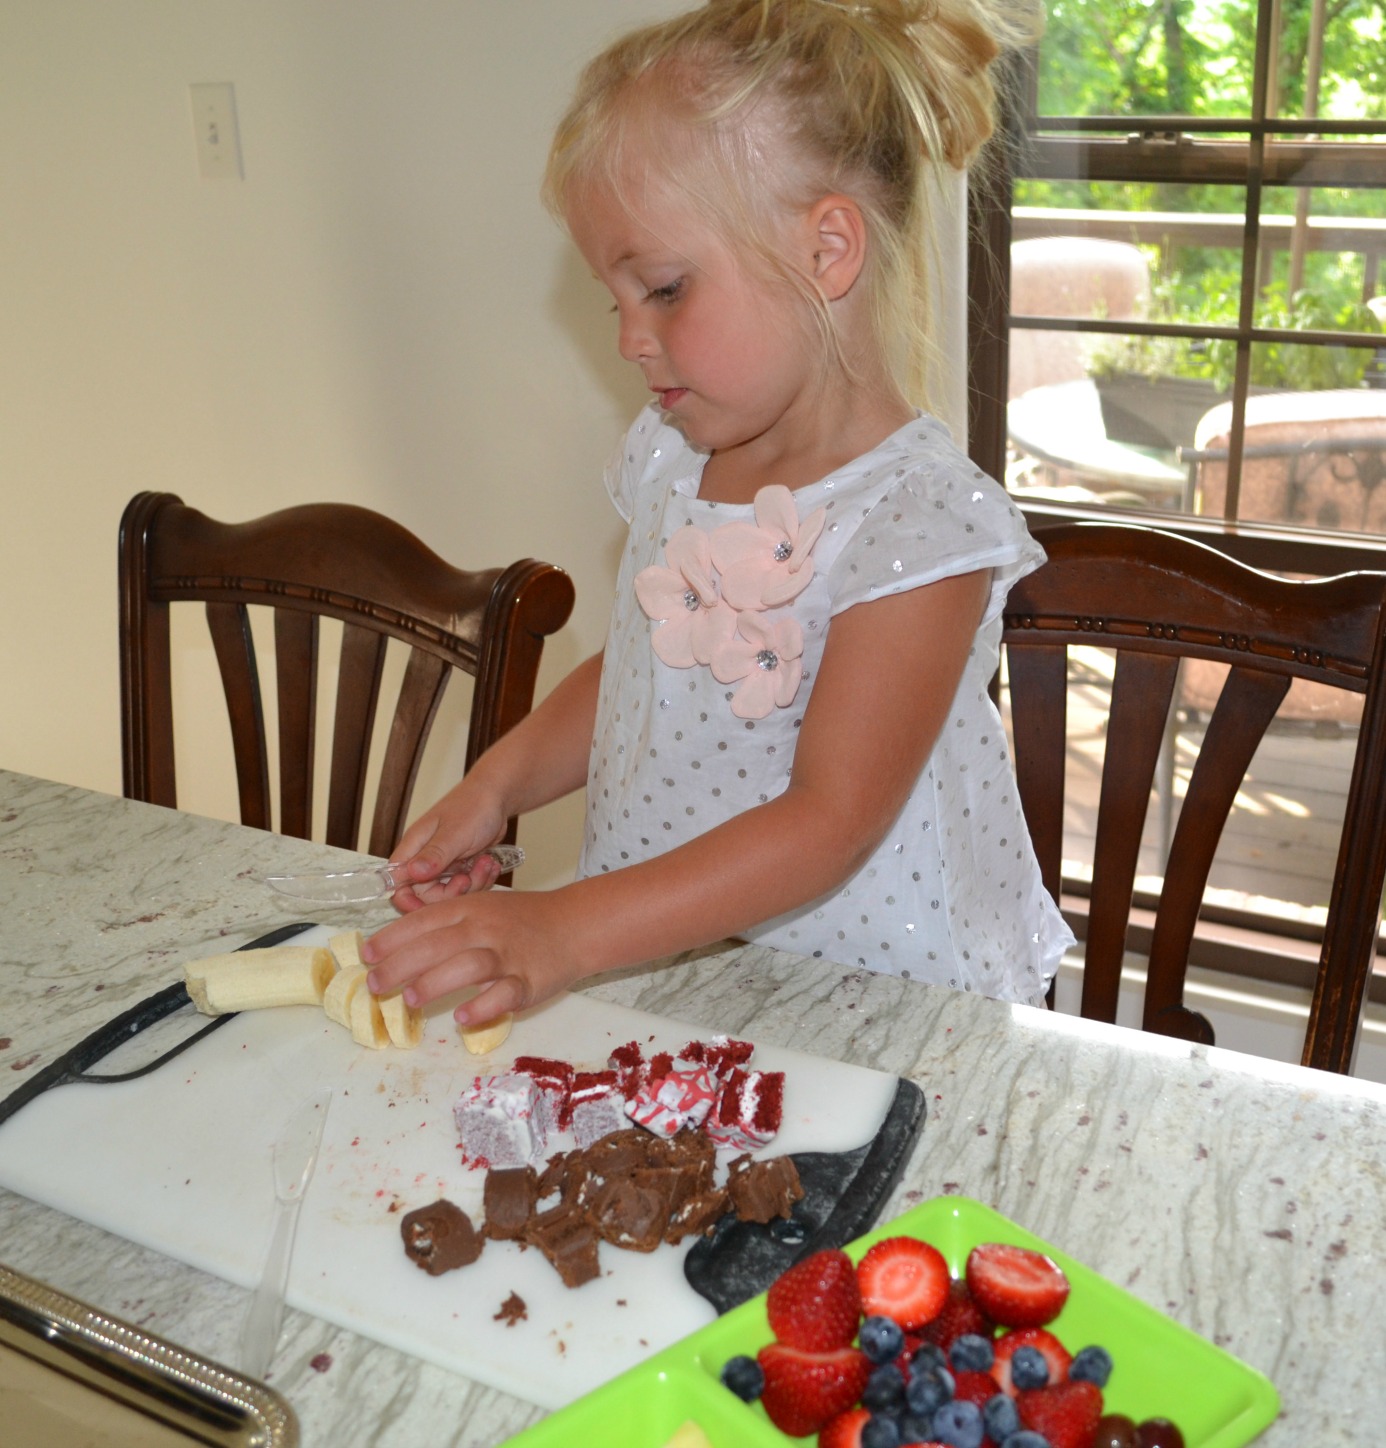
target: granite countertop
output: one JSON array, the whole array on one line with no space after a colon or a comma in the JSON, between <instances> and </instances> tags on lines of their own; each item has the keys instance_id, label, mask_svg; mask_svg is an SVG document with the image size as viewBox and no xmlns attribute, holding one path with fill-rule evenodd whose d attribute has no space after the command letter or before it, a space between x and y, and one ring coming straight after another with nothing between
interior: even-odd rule
<instances>
[{"instance_id":1,"label":"granite countertop","mask_svg":"<svg viewBox=\"0 0 1386 1448\"><path fill-rule=\"evenodd\" d=\"M926 1091L929 1121L886 1216L941 1193L978 1198L1265 1373L1281 1392L1283 1414L1260 1441L1267 1445L1359 1443L1358 1424L1386 1418L1386 1377L1380 1372L1383 1188L1386 1177L1386 1087L757 949L725 945L602 978L585 988L588 996L908 1077ZM311 870L359 858L308 843L264 833L0 771L0 968L5 992L0 1047L6 1092L62 1050L173 976L174 961L243 943L295 917L272 902L255 879L269 867ZM310 1448L428 1444L489 1448L543 1417L542 1410L292 1310L269 1380L293 1405ZM231 1360L247 1292L14 1194L0 1191L5 1263L216 1360ZM390 913L378 906L342 908L323 923L369 928Z\"/></svg>"}]
</instances>

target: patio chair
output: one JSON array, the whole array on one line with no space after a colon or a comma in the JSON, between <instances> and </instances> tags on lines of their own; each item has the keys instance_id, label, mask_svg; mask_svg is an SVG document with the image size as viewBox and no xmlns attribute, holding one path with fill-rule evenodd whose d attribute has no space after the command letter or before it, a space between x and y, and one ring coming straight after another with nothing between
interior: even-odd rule
<instances>
[{"instance_id":1,"label":"patio chair","mask_svg":"<svg viewBox=\"0 0 1386 1448\"><path fill-rule=\"evenodd\" d=\"M1143 315L1150 295L1149 267L1144 254L1132 243L1082 236L1032 237L1011 244L1011 312L1020 315L1109 320L1133 319ZM1009 339L1009 395L1012 399L1036 387L1085 378L1088 374L1088 354L1094 339L1081 333L1014 328Z\"/></svg>"},{"instance_id":2,"label":"patio chair","mask_svg":"<svg viewBox=\"0 0 1386 1448\"><path fill-rule=\"evenodd\" d=\"M1229 666L1227 681L1213 711L1173 833L1151 941L1142 1022L1147 1030L1212 1044L1208 1020L1182 1003L1188 955L1218 841L1255 749L1294 678L1302 678L1364 698L1364 718L1358 738L1302 1060L1308 1065L1350 1073L1366 988L1375 957L1386 848L1386 573L1360 573L1309 582L1286 581L1248 568L1205 546L1152 528L1079 523L1036 530L1049 561L1013 588L1003 618L1019 789L1046 886L1058 901L1063 850L1068 652L1076 647L1112 649L1116 656L1099 801L1080 1010L1084 1016L1114 1022L1131 913L1139 846L1180 662L1206 659Z\"/></svg>"},{"instance_id":3,"label":"patio chair","mask_svg":"<svg viewBox=\"0 0 1386 1448\"><path fill-rule=\"evenodd\" d=\"M375 856L388 855L405 826L419 764L444 690L456 669L474 677L465 767L530 710L545 637L563 627L575 601L571 579L556 566L531 560L475 573L453 568L393 520L357 506L324 502L294 507L245 523L219 523L167 493L140 493L126 506L119 533L120 654L124 793L128 798L177 807L169 616L171 603L203 602L229 711L242 824L312 838L320 620L342 621L324 839L331 846L358 848L381 682L390 639L406 646L407 660L381 760L366 848ZM277 827L272 817L267 731L249 606L272 608L277 699L279 808Z\"/></svg>"}]
</instances>

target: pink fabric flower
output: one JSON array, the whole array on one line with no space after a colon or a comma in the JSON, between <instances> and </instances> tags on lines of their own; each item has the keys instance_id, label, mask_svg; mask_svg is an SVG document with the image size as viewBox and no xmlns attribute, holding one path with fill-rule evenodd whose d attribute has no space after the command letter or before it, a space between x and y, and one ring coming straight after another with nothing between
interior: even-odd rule
<instances>
[{"instance_id":1,"label":"pink fabric flower","mask_svg":"<svg viewBox=\"0 0 1386 1448\"><path fill-rule=\"evenodd\" d=\"M791 490L779 484L762 488L754 498L755 523L733 522L718 528L711 536L711 559L719 572L723 599L739 610L773 608L789 602L805 589L815 573L811 553L824 527L827 512L821 507L800 523Z\"/></svg>"},{"instance_id":2,"label":"pink fabric flower","mask_svg":"<svg viewBox=\"0 0 1386 1448\"><path fill-rule=\"evenodd\" d=\"M666 567L653 565L641 571L633 581L637 599L646 615L661 624L652 634L652 647L659 658L672 667L687 668L697 663L708 664L714 649L733 636L736 612L721 600L712 572L709 535L692 525L685 525L670 537L665 548Z\"/></svg>"},{"instance_id":3,"label":"pink fabric flower","mask_svg":"<svg viewBox=\"0 0 1386 1448\"><path fill-rule=\"evenodd\" d=\"M774 707L787 707L795 698L802 676L802 628L790 614L771 620L756 611L746 610L736 616L737 635L714 649L710 662L713 675L721 683L741 682L732 699L731 710L736 717L752 720L766 717Z\"/></svg>"}]
</instances>

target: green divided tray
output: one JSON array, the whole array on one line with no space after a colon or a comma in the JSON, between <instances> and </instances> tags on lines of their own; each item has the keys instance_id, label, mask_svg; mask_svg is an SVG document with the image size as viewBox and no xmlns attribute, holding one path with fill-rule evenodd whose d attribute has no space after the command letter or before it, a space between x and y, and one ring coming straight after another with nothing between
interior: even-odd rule
<instances>
[{"instance_id":1,"label":"green divided tray","mask_svg":"<svg viewBox=\"0 0 1386 1448\"><path fill-rule=\"evenodd\" d=\"M1071 1284L1070 1298L1051 1328L1072 1352L1094 1342L1109 1349L1117 1365L1103 1397L1107 1410L1139 1419L1170 1416L1183 1431L1187 1448L1237 1448L1250 1442L1278 1416L1279 1396L1266 1377L981 1203L957 1196L933 1199L856 1240L844 1250L857 1261L876 1240L904 1234L929 1241L945 1256L953 1276L962 1275L969 1251L980 1242L1002 1241L1046 1252L1065 1270ZM753 1354L771 1340L763 1296L750 1300L509 1441L516 1448L543 1448L592 1443L608 1448L659 1448L690 1418L700 1425L715 1448L774 1448L814 1440L788 1438L772 1425L759 1405L745 1405L717 1381L722 1366L732 1355Z\"/></svg>"}]
</instances>

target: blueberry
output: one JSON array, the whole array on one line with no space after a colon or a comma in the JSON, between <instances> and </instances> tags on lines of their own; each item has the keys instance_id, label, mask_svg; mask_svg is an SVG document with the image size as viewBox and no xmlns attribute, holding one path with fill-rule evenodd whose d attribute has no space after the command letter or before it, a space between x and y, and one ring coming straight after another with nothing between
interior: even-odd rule
<instances>
[{"instance_id":1,"label":"blueberry","mask_svg":"<svg viewBox=\"0 0 1386 1448\"><path fill-rule=\"evenodd\" d=\"M911 1371L915 1373L926 1372L932 1369L948 1369L948 1359L943 1349L931 1342L924 1342L915 1352L910 1362Z\"/></svg>"},{"instance_id":2,"label":"blueberry","mask_svg":"<svg viewBox=\"0 0 1386 1448\"><path fill-rule=\"evenodd\" d=\"M964 1334L955 1339L949 1350L950 1366L956 1371L988 1371L994 1363L994 1353L992 1340L978 1334Z\"/></svg>"},{"instance_id":3,"label":"blueberry","mask_svg":"<svg viewBox=\"0 0 1386 1448\"><path fill-rule=\"evenodd\" d=\"M722 1383L743 1401L752 1402L761 1396L765 1383L763 1370L755 1359L743 1355L728 1359L720 1374Z\"/></svg>"},{"instance_id":4,"label":"blueberry","mask_svg":"<svg viewBox=\"0 0 1386 1448\"><path fill-rule=\"evenodd\" d=\"M1089 1381L1099 1388L1105 1388L1113 1368L1113 1361L1108 1351L1099 1346L1088 1346L1080 1350L1075 1356L1069 1368L1069 1379Z\"/></svg>"},{"instance_id":5,"label":"blueberry","mask_svg":"<svg viewBox=\"0 0 1386 1448\"><path fill-rule=\"evenodd\" d=\"M1016 1349L1011 1358L1010 1366L1012 1383L1017 1390L1026 1390L1040 1388L1047 1384L1049 1377L1049 1367L1044 1355L1036 1348L1026 1345Z\"/></svg>"},{"instance_id":6,"label":"blueberry","mask_svg":"<svg viewBox=\"0 0 1386 1448\"><path fill-rule=\"evenodd\" d=\"M862 1352L874 1363L888 1363L898 1356L904 1349L904 1333L895 1321L885 1316L873 1315L864 1319L859 1332L859 1345Z\"/></svg>"},{"instance_id":7,"label":"blueberry","mask_svg":"<svg viewBox=\"0 0 1386 1448\"><path fill-rule=\"evenodd\" d=\"M998 1392L984 1404L982 1409L984 1426L987 1436L997 1443L1003 1442L1008 1436L1017 1432L1020 1427L1019 1415L1014 1400L1004 1393Z\"/></svg>"},{"instance_id":8,"label":"blueberry","mask_svg":"<svg viewBox=\"0 0 1386 1448\"><path fill-rule=\"evenodd\" d=\"M926 1442L931 1437L931 1427L928 1417L907 1413L898 1418L898 1430L902 1444L914 1444Z\"/></svg>"},{"instance_id":9,"label":"blueberry","mask_svg":"<svg viewBox=\"0 0 1386 1448\"><path fill-rule=\"evenodd\" d=\"M878 1415L870 1418L862 1428L860 1435L860 1448L898 1448L902 1441L896 1420L888 1416Z\"/></svg>"},{"instance_id":10,"label":"blueberry","mask_svg":"<svg viewBox=\"0 0 1386 1448\"><path fill-rule=\"evenodd\" d=\"M1041 1433L1028 1429L1021 1429L1002 1440L1001 1448L1051 1448L1048 1439Z\"/></svg>"},{"instance_id":11,"label":"blueberry","mask_svg":"<svg viewBox=\"0 0 1386 1448\"><path fill-rule=\"evenodd\" d=\"M921 1372L915 1372L906 1387L906 1401L911 1412L927 1419L941 1406L952 1399L954 1388L954 1381L950 1372L942 1368L929 1368Z\"/></svg>"},{"instance_id":12,"label":"blueberry","mask_svg":"<svg viewBox=\"0 0 1386 1448\"><path fill-rule=\"evenodd\" d=\"M981 1411L974 1403L967 1401L953 1401L944 1404L937 1409L931 1421L931 1434L936 1441L951 1448L979 1448L985 1435Z\"/></svg>"},{"instance_id":13,"label":"blueberry","mask_svg":"<svg viewBox=\"0 0 1386 1448\"><path fill-rule=\"evenodd\" d=\"M905 1381L900 1369L893 1363L886 1363L873 1370L862 1393L861 1405L873 1413L901 1408L905 1402Z\"/></svg>"}]
</instances>

